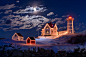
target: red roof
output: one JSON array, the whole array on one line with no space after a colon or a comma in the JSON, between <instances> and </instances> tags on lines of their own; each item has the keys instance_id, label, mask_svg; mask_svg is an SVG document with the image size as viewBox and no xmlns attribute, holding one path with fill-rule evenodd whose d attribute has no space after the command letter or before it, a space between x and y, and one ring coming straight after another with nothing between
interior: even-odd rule
<instances>
[{"instance_id":1,"label":"red roof","mask_svg":"<svg viewBox=\"0 0 86 57\"><path fill-rule=\"evenodd\" d=\"M35 40L35 38L33 37L28 37L32 40Z\"/></svg>"},{"instance_id":2,"label":"red roof","mask_svg":"<svg viewBox=\"0 0 86 57\"><path fill-rule=\"evenodd\" d=\"M53 23L51 22L49 23L48 23L51 28L53 28L55 24L51 24Z\"/></svg>"},{"instance_id":3,"label":"red roof","mask_svg":"<svg viewBox=\"0 0 86 57\"><path fill-rule=\"evenodd\" d=\"M23 37L20 33L17 33L17 35Z\"/></svg>"},{"instance_id":4,"label":"red roof","mask_svg":"<svg viewBox=\"0 0 86 57\"><path fill-rule=\"evenodd\" d=\"M53 28L55 24L51 24L53 23L51 22L47 24L52 28ZM45 25L43 25L42 29L43 29Z\"/></svg>"}]
</instances>

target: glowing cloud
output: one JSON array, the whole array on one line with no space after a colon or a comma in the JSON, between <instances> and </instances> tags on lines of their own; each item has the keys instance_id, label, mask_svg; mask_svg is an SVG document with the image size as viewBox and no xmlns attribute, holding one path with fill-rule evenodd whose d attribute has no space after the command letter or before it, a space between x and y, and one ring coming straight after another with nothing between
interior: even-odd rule
<instances>
[{"instance_id":1,"label":"glowing cloud","mask_svg":"<svg viewBox=\"0 0 86 57\"><path fill-rule=\"evenodd\" d=\"M46 15L48 16L53 15L55 13L51 12Z\"/></svg>"},{"instance_id":2,"label":"glowing cloud","mask_svg":"<svg viewBox=\"0 0 86 57\"><path fill-rule=\"evenodd\" d=\"M0 20L1 21L0 26L2 26L3 28L3 30L7 31L6 30L8 31L13 30L26 29L31 29L37 26L38 28L43 26L41 25L44 24L48 22L50 20L45 17L40 15L27 16L29 15L24 16L16 15L8 15L10 16L5 16L1 19L3 20ZM5 28L4 29L3 25L5 25L9 28ZM17 28L16 29L16 27L17 27Z\"/></svg>"},{"instance_id":3,"label":"glowing cloud","mask_svg":"<svg viewBox=\"0 0 86 57\"><path fill-rule=\"evenodd\" d=\"M47 10L48 9L46 9L43 7L37 7L39 6L33 7L28 6L24 9L20 10L18 10L15 12L14 13L18 14L23 13L21 14L26 13L32 13L39 12L43 12Z\"/></svg>"},{"instance_id":4,"label":"glowing cloud","mask_svg":"<svg viewBox=\"0 0 86 57\"><path fill-rule=\"evenodd\" d=\"M0 10L1 10L4 9L2 10L14 8L16 7L15 4L8 5L8 4L4 6L0 6Z\"/></svg>"},{"instance_id":5,"label":"glowing cloud","mask_svg":"<svg viewBox=\"0 0 86 57\"><path fill-rule=\"evenodd\" d=\"M19 1L15 1L18 3L19 3Z\"/></svg>"},{"instance_id":6,"label":"glowing cloud","mask_svg":"<svg viewBox=\"0 0 86 57\"><path fill-rule=\"evenodd\" d=\"M61 17L69 17L71 15L64 15Z\"/></svg>"}]
</instances>

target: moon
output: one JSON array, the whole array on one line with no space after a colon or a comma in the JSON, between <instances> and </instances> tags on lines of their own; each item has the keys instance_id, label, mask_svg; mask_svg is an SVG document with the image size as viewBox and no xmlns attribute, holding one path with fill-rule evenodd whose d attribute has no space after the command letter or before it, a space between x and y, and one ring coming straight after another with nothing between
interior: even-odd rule
<instances>
[{"instance_id":1,"label":"moon","mask_svg":"<svg viewBox=\"0 0 86 57\"><path fill-rule=\"evenodd\" d=\"M34 10L35 11L37 11L35 7Z\"/></svg>"}]
</instances>

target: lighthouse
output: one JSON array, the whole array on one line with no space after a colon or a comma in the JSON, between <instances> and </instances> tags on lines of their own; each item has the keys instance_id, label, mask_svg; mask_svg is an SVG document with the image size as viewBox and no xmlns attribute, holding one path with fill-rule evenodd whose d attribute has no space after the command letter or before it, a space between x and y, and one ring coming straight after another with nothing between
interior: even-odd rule
<instances>
[{"instance_id":1,"label":"lighthouse","mask_svg":"<svg viewBox=\"0 0 86 57\"><path fill-rule=\"evenodd\" d=\"M73 25L74 17L73 19L70 15L67 19L66 17L67 23L67 30L69 34L72 33L73 35L74 31Z\"/></svg>"}]
</instances>

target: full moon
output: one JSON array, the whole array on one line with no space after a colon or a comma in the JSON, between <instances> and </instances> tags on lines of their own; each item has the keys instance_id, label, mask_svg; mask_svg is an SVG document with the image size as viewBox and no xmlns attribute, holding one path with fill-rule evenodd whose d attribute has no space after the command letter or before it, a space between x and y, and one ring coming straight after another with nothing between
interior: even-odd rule
<instances>
[{"instance_id":1,"label":"full moon","mask_svg":"<svg viewBox=\"0 0 86 57\"><path fill-rule=\"evenodd\" d=\"M35 7L34 10L35 11L37 11Z\"/></svg>"}]
</instances>

